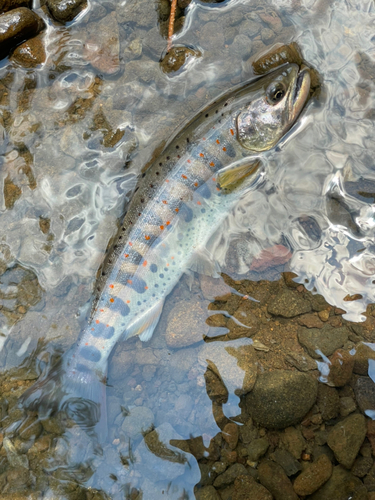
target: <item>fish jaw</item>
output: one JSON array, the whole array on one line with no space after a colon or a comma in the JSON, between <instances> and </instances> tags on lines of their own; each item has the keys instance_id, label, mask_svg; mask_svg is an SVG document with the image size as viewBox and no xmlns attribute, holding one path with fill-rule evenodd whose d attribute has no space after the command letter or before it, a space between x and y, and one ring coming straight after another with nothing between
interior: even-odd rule
<instances>
[{"instance_id":1,"label":"fish jaw","mask_svg":"<svg viewBox=\"0 0 375 500\"><path fill-rule=\"evenodd\" d=\"M302 110L308 98L310 92L311 80L310 72L308 67L303 67L299 72L295 81L294 86L293 92L290 97L290 119L293 124L297 118Z\"/></svg>"}]
</instances>

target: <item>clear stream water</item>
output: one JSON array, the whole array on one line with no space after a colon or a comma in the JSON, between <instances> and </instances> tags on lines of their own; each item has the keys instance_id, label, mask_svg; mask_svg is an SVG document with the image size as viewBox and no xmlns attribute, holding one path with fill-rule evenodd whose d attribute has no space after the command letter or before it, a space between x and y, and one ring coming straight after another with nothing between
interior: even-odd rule
<instances>
[{"instance_id":1,"label":"clear stream water","mask_svg":"<svg viewBox=\"0 0 375 500\"><path fill-rule=\"evenodd\" d=\"M54 25L36 4L36 10L48 23L43 36L47 55L46 62L36 69L26 69L6 58L0 65L0 107L5 121L0 126L0 176L4 194L10 182L21 190L13 206L0 194L0 217L1 285L3 312L0 316L0 366L4 373L23 364L42 337L46 340L40 367L51 352L66 350L75 340L87 316L98 267L134 189L136 177L163 141L213 97L254 76L250 58L276 43L297 42L306 61L319 72L322 84L321 93L310 101L297 125L277 149L265 155L266 173L264 184L241 200L218 233L211 240L208 247L223 269L235 279L278 279L281 269L293 271L308 290L321 294L332 305L345 310L345 320L362 323L367 305L375 302L374 190L375 129L374 125L375 93L375 7L373 1L266 1L230 0L216 5L193 1L186 10L184 27L173 40L202 52L177 75L165 75L158 62L166 47L158 19L157 3L149 0L90 1L87 9L67 26ZM109 438L102 455L96 454L92 444L75 429L56 448L61 460L68 455L74 469L85 463L92 470L85 484L101 490L113 498L122 498L135 488L143 492L143 498L194 498L193 488L201 478L195 456L172 447L173 460L151 452L141 433L154 425L164 443L201 436L206 447L220 429L212 414L212 404L206 392L204 374L207 367L201 342L179 348L170 347L164 338L170 311L179 304L199 320L194 328L214 337L218 329L206 326L208 296L201 293L197 277L191 291L183 279L169 299L153 339L146 345L137 340L118 346L111 362L108 383ZM285 267L255 273L251 263L266 249L282 244L292 255ZM98 44L99 59L91 66L89 44ZM236 414L238 397L231 394L232 414ZM223 354L223 366L232 360ZM56 498L46 489L45 498ZM358 300L344 300L349 295Z\"/></svg>"}]
</instances>

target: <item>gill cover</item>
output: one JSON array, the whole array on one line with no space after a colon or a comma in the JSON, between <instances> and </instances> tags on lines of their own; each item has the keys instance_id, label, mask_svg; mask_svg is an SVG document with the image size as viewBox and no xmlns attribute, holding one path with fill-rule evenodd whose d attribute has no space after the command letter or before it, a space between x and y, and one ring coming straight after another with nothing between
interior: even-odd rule
<instances>
[{"instance_id":1,"label":"gill cover","mask_svg":"<svg viewBox=\"0 0 375 500\"><path fill-rule=\"evenodd\" d=\"M304 106L310 91L310 76L308 68L299 69L297 64L288 64L267 75L263 81L252 101L237 115L237 139L244 148L258 152L268 150L275 146L293 124Z\"/></svg>"}]
</instances>

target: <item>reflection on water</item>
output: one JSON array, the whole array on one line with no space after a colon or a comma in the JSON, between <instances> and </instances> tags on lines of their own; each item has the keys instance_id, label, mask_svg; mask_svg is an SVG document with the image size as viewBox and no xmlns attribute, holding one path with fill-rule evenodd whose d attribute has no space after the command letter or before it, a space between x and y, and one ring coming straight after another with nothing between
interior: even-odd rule
<instances>
[{"instance_id":1,"label":"reflection on water","mask_svg":"<svg viewBox=\"0 0 375 500\"><path fill-rule=\"evenodd\" d=\"M374 487L374 333L374 126L374 7L372 2L256 1L234 0L216 4L179 1L177 47L189 46L188 60L178 60L175 74L164 71L158 62L165 52L169 2L130 1L126 2L93 2L75 21L65 26L52 23L41 8L35 10L46 20L46 29L35 40L45 48L45 63L26 68L17 54L1 62L0 77L1 228L0 263L1 386L0 489L2 498L137 499L202 499L289 498L372 498ZM73 344L88 315L96 273L133 191L138 173L158 152L173 130L219 93L252 77L254 56L277 43L297 42L306 61L319 72L323 87L287 139L266 157L265 181L240 201L208 245L223 271L223 278L216 281L196 275L193 281L183 278L166 302L160 323L151 341L145 344L136 339L118 345L110 364L107 383L108 440L101 444L76 421L88 409L81 400L57 413L25 410L18 406L19 396Z\"/></svg>"}]
</instances>

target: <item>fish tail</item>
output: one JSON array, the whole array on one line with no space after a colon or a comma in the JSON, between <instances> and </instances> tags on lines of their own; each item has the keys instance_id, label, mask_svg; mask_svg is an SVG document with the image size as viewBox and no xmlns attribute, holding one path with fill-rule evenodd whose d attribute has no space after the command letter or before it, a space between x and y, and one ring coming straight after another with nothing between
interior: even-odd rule
<instances>
[{"instance_id":1,"label":"fish tail","mask_svg":"<svg viewBox=\"0 0 375 500\"><path fill-rule=\"evenodd\" d=\"M71 366L64 360L70 356L66 354L62 359L24 393L20 399L20 403L23 408L36 411L41 420L52 417L62 411L72 420L89 434L96 436L99 442L103 442L107 435L106 387L105 376L99 374L95 371L83 365Z\"/></svg>"}]
</instances>

